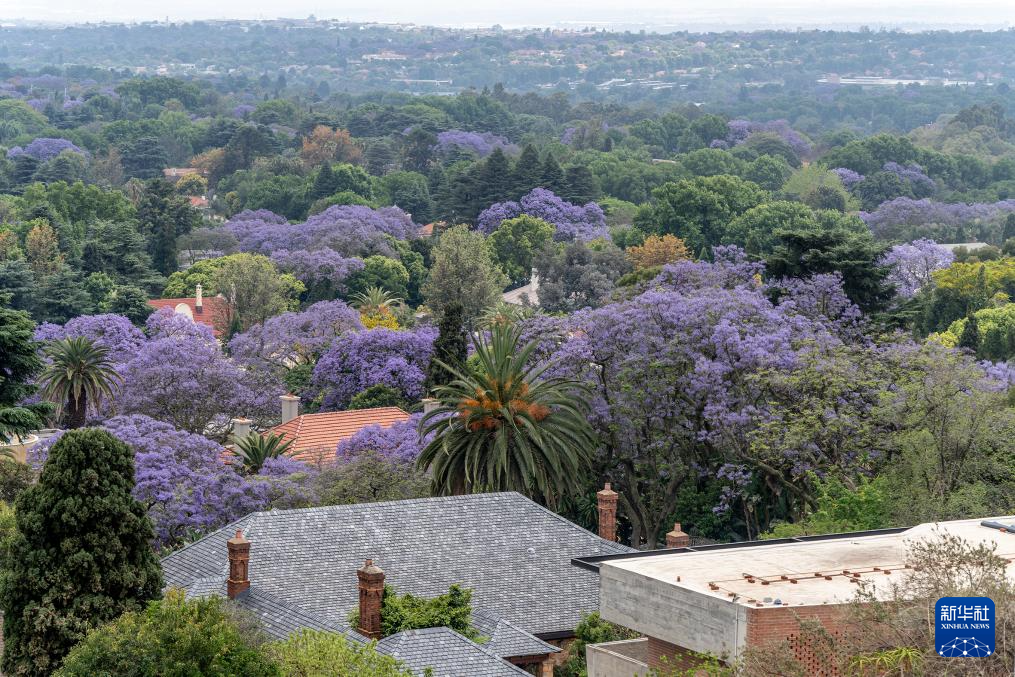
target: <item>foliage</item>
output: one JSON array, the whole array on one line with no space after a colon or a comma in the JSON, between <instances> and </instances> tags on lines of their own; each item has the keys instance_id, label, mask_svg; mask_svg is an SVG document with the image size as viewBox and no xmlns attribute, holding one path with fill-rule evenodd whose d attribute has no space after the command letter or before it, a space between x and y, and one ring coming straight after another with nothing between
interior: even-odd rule
<instances>
[{"instance_id":1,"label":"foliage","mask_svg":"<svg viewBox=\"0 0 1015 677\"><path fill-rule=\"evenodd\" d=\"M471 231L463 226L456 226L442 233L433 251L433 261L429 276L422 290L427 305L431 310L442 313L452 303L461 303L465 325L469 326L482 311L496 302L506 284L506 279L493 262L488 243L481 233Z\"/></svg>"},{"instance_id":2,"label":"foliage","mask_svg":"<svg viewBox=\"0 0 1015 677\"><path fill-rule=\"evenodd\" d=\"M563 200L551 191L543 188L535 188L516 202L495 203L478 215L476 223L478 229L489 234L495 232L503 222L524 215L550 223L555 227L554 239L558 241L585 241L609 237L604 214L599 205L593 202L583 205L577 205Z\"/></svg>"},{"instance_id":3,"label":"foliage","mask_svg":"<svg viewBox=\"0 0 1015 677\"><path fill-rule=\"evenodd\" d=\"M0 364L4 365L0 371L0 443L6 443L15 436L23 436L36 429L43 427L43 418L51 411L47 405L22 405L23 401L33 395L35 388L31 381L44 366L36 351L37 346L33 339L34 324L27 312L10 310L3 303L4 299L0 296Z\"/></svg>"},{"instance_id":4,"label":"foliage","mask_svg":"<svg viewBox=\"0 0 1015 677\"><path fill-rule=\"evenodd\" d=\"M428 368L424 388L427 393L431 392L435 387L449 384L455 377L454 373L464 371L467 354L467 343L462 314L462 305L453 302L446 307L438 325L439 333L434 344L434 350Z\"/></svg>"},{"instance_id":5,"label":"foliage","mask_svg":"<svg viewBox=\"0 0 1015 677\"><path fill-rule=\"evenodd\" d=\"M572 379L544 377L547 366L538 366L532 358L537 343L521 344L521 331L505 323L491 326L489 341L473 340L479 364L476 373L468 374L442 365L455 375L455 381L435 389L440 405L420 419L420 435L433 435L419 457L419 467L433 471L433 492L446 495L484 491L516 490L553 506L559 497L577 492L596 437L587 420L586 387Z\"/></svg>"},{"instance_id":6,"label":"foliage","mask_svg":"<svg viewBox=\"0 0 1015 677\"><path fill-rule=\"evenodd\" d=\"M241 463L245 473L250 474L259 472L267 460L278 458L286 453L292 444L292 440L287 440L283 437L275 434L250 434L235 444L233 451Z\"/></svg>"},{"instance_id":7,"label":"foliage","mask_svg":"<svg viewBox=\"0 0 1015 677\"><path fill-rule=\"evenodd\" d=\"M758 185L733 176L720 175L708 177L700 177L667 184L653 191L654 205L649 219L660 234L672 234L682 239L692 251L698 251L705 247L726 243L726 230L730 221L765 201L767 195Z\"/></svg>"},{"instance_id":8,"label":"foliage","mask_svg":"<svg viewBox=\"0 0 1015 677\"><path fill-rule=\"evenodd\" d=\"M187 600L182 590L170 590L164 599L151 602L145 610L132 610L93 631L69 653L63 665L55 674L61 677L73 677L91 675L241 675L273 677L283 674L271 656L261 654L248 637L244 636L235 610L219 597L209 597Z\"/></svg>"},{"instance_id":9,"label":"foliage","mask_svg":"<svg viewBox=\"0 0 1015 677\"><path fill-rule=\"evenodd\" d=\"M134 484L134 461L131 449L105 431L90 429L67 432L54 446L36 485L25 491L17 501L17 535L11 547L11 563L0 583L0 602L4 611L4 672L8 674L50 673L70 650L88 631L126 611L135 610L161 593L162 577L158 561L150 546L154 533L143 506L130 495Z\"/></svg>"},{"instance_id":10,"label":"foliage","mask_svg":"<svg viewBox=\"0 0 1015 677\"><path fill-rule=\"evenodd\" d=\"M625 252L636 270L642 270L684 260L690 259L691 255L687 248L681 240L668 234L661 236L653 235L647 237L641 245L628 247Z\"/></svg>"},{"instance_id":11,"label":"foliage","mask_svg":"<svg viewBox=\"0 0 1015 677\"><path fill-rule=\"evenodd\" d=\"M415 469L414 464L386 456L392 451L386 446L375 449L374 440L386 445L389 437L385 432L389 429L360 431L361 435L346 441L341 454L348 460L323 469L313 484L319 505L339 505L429 497L429 477ZM396 455L401 455L401 450L408 447L396 448ZM418 434L413 426L411 430L418 441ZM403 441L409 434L403 433Z\"/></svg>"},{"instance_id":12,"label":"foliage","mask_svg":"<svg viewBox=\"0 0 1015 677\"><path fill-rule=\"evenodd\" d=\"M244 330L282 312L295 310L298 306L298 297L305 289L303 284L290 275L280 274L272 262L264 256L241 253L225 257L216 270L212 279L213 284L225 297L229 311L233 316L226 319L230 324L235 316L240 327Z\"/></svg>"},{"instance_id":13,"label":"foliage","mask_svg":"<svg viewBox=\"0 0 1015 677\"><path fill-rule=\"evenodd\" d=\"M378 384L369 387L351 398L347 410L357 410L381 407L392 407L407 408L408 405L398 390L382 384Z\"/></svg>"},{"instance_id":14,"label":"foliage","mask_svg":"<svg viewBox=\"0 0 1015 677\"><path fill-rule=\"evenodd\" d=\"M112 398L115 388L121 383L121 377L115 369L107 347L97 344L82 336L55 340L43 349L48 363L40 375L41 395L56 405L56 415L60 416L66 408L68 427L78 428L84 425L90 407L97 410L101 405L103 398Z\"/></svg>"},{"instance_id":15,"label":"foliage","mask_svg":"<svg viewBox=\"0 0 1015 677\"><path fill-rule=\"evenodd\" d=\"M527 215L503 220L489 236L489 243L495 260L512 284L523 284L530 279L534 254L542 249L553 240L555 229L553 225L541 219Z\"/></svg>"},{"instance_id":16,"label":"foliage","mask_svg":"<svg viewBox=\"0 0 1015 677\"><path fill-rule=\"evenodd\" d=\"M407 630L447 627L468 638L475 640L479 638L479 634L471 623L471 591L453 583L449 588L448 593L431 598L418 597L408 593L397 594L393 586L385 585L381 609L381 634L385 637ZM360 613L356 610L350 614L350 624L354 627L358 627Z\"/></svg>"},{"instance_id":17,"label":"foliage","mask_svg":"<svg viewBox=\"0 0 1015 677\"><path fill-rule=\"evenodd\" d=\"M23 463L15 462L11 459L0 459L0 501L12 505L21 494L35 482L35 473L29 465Z\"/></svg>"},{"instance_id":18,"label":"foliage","mask_svg":"<svg viewBox=\"0 0 1015 677\"><path fill-rule=\"evenodd\" d=\"M539 286L537 293L540 307L547 312L574 312L587 307L600 307L610 299L615 283L632 268L624 253L614 245L590 246L579 241L564 245L561 249L546 248L535 258L535 267L539 275Z\"/></svg>"},{"instance_id":19,"label":"foliage","mask_svg":"<svg viewBox=\"0 0 1015 677\"><path fill-rule=\"evenodd\" d=\"M932 283L932 275L934 271L949 267L955 259L952 251L928 239L919 239L907 244L895 245L880 262L891 269L886 281L893 285L898 295L904 298L910 298L923 288Z\"/></svg>"},{"instance_id":20,"label":"foliage","mask_svg":"<svg viewBox=\"0 0 1015 677\"><path fill-rule=\"evenodd\" d=\"M554 668L554 677L588 677L586 662L586 647L589 645L635 638L639 635L632 631L602 619L598 611L583 615L575 630L575 640L569 647L569 656L566 662Z\"/></svg>"},{"instance_id":21,"label":"foliage","mask_svg":"<svg viewBox=\"0 0 1015 677\"><path fill-rule=\"evenodd\" d=\"M412 677L413 673L404 669L395 658L378 653L372 644L358 645L338 634L303 629L284 642L269 643L263 647L263 653L277 663L283 674L295 677L344 677L349 674L364 677Z\"/></svg>"},{"instance_id":22,"label":"foliage","mask_svg":"<svg viewBox=\"0 0 1015 677\"><path fill-rule=\"evenodd\" d=\"M774 525L772 529L760 537L765 538L785 538L801 536L851 532L885 528L893 525L891 492L887 478L882 476L871 480L861 477L857 486L848 486L834 477L815 481L817 492L816 500L817 508L803 519L795 523L783 523Z\"/></svg>"}]
</instances>

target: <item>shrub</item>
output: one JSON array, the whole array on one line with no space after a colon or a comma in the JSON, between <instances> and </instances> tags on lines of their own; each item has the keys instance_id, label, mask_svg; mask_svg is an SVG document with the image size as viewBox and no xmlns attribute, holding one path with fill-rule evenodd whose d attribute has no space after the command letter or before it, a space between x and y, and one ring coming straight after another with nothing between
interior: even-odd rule
<instances>
[{"instance_id":1,"label":"shrub","mask_svg":"<svg viewBox=\"0 0 1015 677\"><path fill-rule=\"evenodd\" d=\"M0 500L9 503L13 503L23 491L32 485L35 480L35 473L29 465L5 459L0 459Z\"/></svg>"},{"instance_id":2,"label":"shrub","mask_svg":"<svg viewBox=\"0 0 1015 677\"><path fill-rule=\"evenodd\" d=\"M443 627L447 627L466 637L475 640L479 639L478 633L471 623L471 589L465 589L456 584L451 584L448 593L432 598L418 597L407 593L403 595L397 594L393 586L386 585L384 589L381 614L381 633L385 637L407 630ZM359 614L357 609L350 614L350 624L354 627L359 627Z\"/></svg>"},{"instance_id":3,"label":"shrub","mask_svg":"<svg viewBox=\"0 0 1015 677\"><path fill-rule=\"evenodd\" d=\"M264 648L264 653L276 661L284 674L293 677L345 677L349 675L360 677L412 677L413 673L403 668L395 658L377 653L374 644L358 645L350 642L341 635L304 629L300 633L292 635L287 641L268 644Z\"/></svg>"},{"instance_id":4,"label":"shrub","mask_svg":"<svg viewBox=\"0 0 1015 677\"><path fill-rule=\"evenodd\" d=\"M272 659L261 654L255 646L255 638L244 634L236 614L220 597L186 600L183 591L171 590L164 600L151 602L143 612L128 612L112 622L93 631L69 653L62 667L56 674L60 677L103 675L113 676L198 675L241 675L245 677L274 676L282 674Z\"/></svg>"}]
</instances>

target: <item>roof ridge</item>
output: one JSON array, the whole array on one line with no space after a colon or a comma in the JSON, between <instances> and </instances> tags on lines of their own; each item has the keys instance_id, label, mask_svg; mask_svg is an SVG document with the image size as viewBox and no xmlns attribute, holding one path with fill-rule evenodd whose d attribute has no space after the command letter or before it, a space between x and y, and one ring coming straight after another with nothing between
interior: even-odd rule
<instances>
[{"instance_id":1,"label":"roof ridge","mask_svg":"<svg viewBox=\"0 0 1015 677\"><path fill-rule=\"evenodd\" d=\"M243 516L205 535L162 557L162 561L169 560L203 542L211 538L220 532L232 528L259 513L255 511Z\"/></svg>"},{"instance_id":2,"label":"roof ridge","mask_svg":"<svg viewBox=\"0 0 1015 677\"><path fill-rule=\"evenodd\" d=\"M567 524L572 527L584 532L608 545L615 547L623 548L622 552L635 552L636 550L620 543L608 540L559 514L532 500L528 499L533 505L554 518ZM509 493L518 493L516 492L506 492Z\"/></svg>"},{"instance_id":3,"label":"roof ridge","mask_svg":"<svg viewBox=\"0 0 1015 677\"><path fill-rule=\"evenodd\" d=\"M506 491L504 492L489 492L448 496L437 496L379 501L298 508L286 508L252 512L247 515L262 515L293 514L303 512L338 510L348 510L372 507L380 505L400 504L454 502L470 501L488 497L507 496L518 496L527 500L532 501L516 492ZM581 529L581 527L562 518L561 520Z\"/></svg>"}]
</instances>

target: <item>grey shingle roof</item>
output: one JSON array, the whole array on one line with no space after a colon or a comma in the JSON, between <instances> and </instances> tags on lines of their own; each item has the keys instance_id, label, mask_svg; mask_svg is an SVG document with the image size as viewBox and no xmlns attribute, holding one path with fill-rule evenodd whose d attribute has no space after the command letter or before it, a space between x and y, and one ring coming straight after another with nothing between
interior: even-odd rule
<instances>
[{"instance_id":1,"label":"grey shingle roof","mask_svg":"<svg viewBox=\"0 0 1015 677\"><path fill-rule=\"evenodd\" d=\"M369 557L386 572L386 581L400 591L428 597L443 594L453 582L473 590L473 608L510 622L520 630L534 634L572 631L582 614L598 609L598 579L594 573L570 565L572 557L627 553L632 549L602 539L514 492L463 496L254 513L166 557L162 562L167 585L177 587L193 586L197 580L228 575L226 541L239 527L251 542L250 577L252 584L285 605L301 609L321 623L344 627L358 600L356 570Z\"/></svg>"},{"instance_id":2,"label":"grey shingle roof","mask_svg":"<svg viewBox=\"0 0 1015 677\"><path fill-rule=\"evenodd\" d=\"M426 668L432 668L434 677L517 677L528 673L502 659L486 648L476 644L449 628L444 627L401 632L384 639L378 645L378 650L399 660L415 673L422 675Z\"/></svg>"},{"instance_id":3,"label":"grey shingle roof","mask_svg":"<svg viewBox=\"0 0 1015 677\"><path fill-rule=\"evenodd\" d=\"M500 657L510 657L531 656L559 652L560 648L539 639L519 628L510 622L483 611L474 609L471 620L473 626L486 641L482 646Z\"/></svg>"}]
</instances>

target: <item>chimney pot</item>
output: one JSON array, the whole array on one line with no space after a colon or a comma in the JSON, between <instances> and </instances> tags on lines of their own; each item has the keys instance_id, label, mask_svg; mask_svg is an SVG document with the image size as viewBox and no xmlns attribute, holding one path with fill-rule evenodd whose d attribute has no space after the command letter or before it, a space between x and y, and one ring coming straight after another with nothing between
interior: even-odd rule
<instances>
[{"instance_id":1,"label":"chimney pot","mask_svg":"<svg viewBox=\"0 0 1015 677\"><path fill-rule=\"evenodd\" d=\"M423 398L421 401L423 409L424 414L428 414L438 408L439 404L439 400L435 398Z\"/></svg>"},{"instance_id":2,"label":"chimney pot","mask_svg":"<svg viewBox=\"0 0 1015 677\"><path fill-rule=\"evenodd\" d=\"M251 428L252 420L245 418L239 417L232 419L233 440L234 444L239 442L247 437L251 434Z\"/></svg>"},{"instance_id":3,"label":"chimney pot","mask_svg":"<svg viewBox=\"0 0 1015 677\"><path fill-rule=\"evenodd\" d=\"M616 518L617 504L619 495L611 489L611 483L607 482L602 490L597 493L597 502L599 518L599 536L604 539L610 541L617 541L617 527Z\"/></svg>"},{"instance_id":4,"label":"chimney pot","mask_svg":"<svg viewBox=\"0 0 1015 677\"><path fill-rule=\"evenodd\" d=\"M195 295L195 305L196 313L200 314L203 313L203 287L199 282L196 286Z\"/></svg>"},{"instance_id":5,"label":"chimney pot","mask_svg":"<svg viewBox=\"0 0 1015 677\"><path fill-rule=\"evenodd\" d=\"M287 394L280 396L281 406L281 423L284 424L298 417L299 413L300 398L288 392Z\"/></svg>"},{"instance_id":6,"label":"chimney pot","mask_svg":"<svg viewBox=\"0 0 1015 677\"><path fill-rule=\"evenodd\" d=\"M381 638L381 610L383 598L385 575L382 569L376 566L371 559L367 559L363 567L357 570L359 597L359 625L358 632L370 638L376 640Z\"/></svg>"},{"instance_id":7,"label":"chimney pot","mask_svg":"<svg viewBox=\"0 0 1015 677\"><path fill-rule=\"evenodd\" d=\"M227 594L230 599L234 599L241 593L247 590L250 586L249 575L249 561L250 543L243 535L242 530L237 530L236 535L227 541L227 547L229 562L229 576L227 580Z\"/></svg>"}]
</instances>

